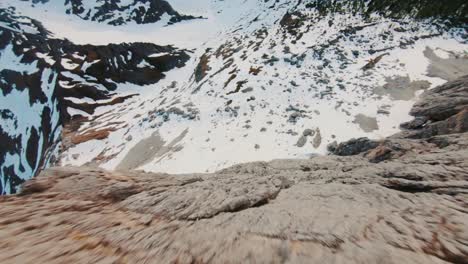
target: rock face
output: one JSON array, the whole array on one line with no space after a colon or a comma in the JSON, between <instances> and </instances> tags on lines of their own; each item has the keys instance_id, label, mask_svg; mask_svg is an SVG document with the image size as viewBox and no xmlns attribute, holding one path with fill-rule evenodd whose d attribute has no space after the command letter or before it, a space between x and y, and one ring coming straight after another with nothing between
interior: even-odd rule
<instances>
[{"instance_id":1,"label":"rock face","mask_svg":"<svg viewBox=\"0 0 468 264\"><path fill-rule=\"evenodd\" d=\"M463 128L454 131L439 130L428 137L416 138L412 135L422 129L398 134L355 156L324 156L303 160L280 160L239 165L212 174L182 175L151 174L142 172L106 171L100 169L81 167L54 168L43 172L40 176L24 184L20 196L1 197L0 218L0 263L61 263L66 262L91 263L226 263L468 263L468 214L467 210L468 186L468 131ZM463 78L427 93L413 111L432 119L427 111L418 109L453 104L449 98L468 86L467 78ZM464 108L456 105L457 110L438 118L438 122L445 122L465 112Z\"/></svg>"},{"instance_id":2,"label":"rock face","mask_svg":"<svg viewBox=\"0 0 468 264\"><path fill-rule=\"evenodd\" d=\"M459 133L468 131L467 127L468 123L468 76L465 76L457 80L438 87L425 93L422 100L414 106L410 114L417 117L417 120L425 120L425 122L416 126L412 126L413 130L403 135L414 138L425 138L440 134L446 134ZM411 135L405 135L409 133Z\"/></svg>"},{"instance_id":3,"label":"rock face","mask_svg":"<svg viewBox=\"0 0 468 264\"><path fill-rule=\"evenodd\" d=\"M333 144L328 147L330 152L335 155L346 156L361 154L374 156L379 153L379 158L374 157L370 160L379 161L383 158L383 154L390 158L390 153L393 152L399 157L402 152L409 151L414 147L414 142L408 139L421 139L427 142L438 142L439 147L446 147L450 143L442 143L450 140L446 137L453 134L462 134L468 132L468 76L464 76L456 80L427 91L423 94L421 100L415 104L410 113L415 119L400 126L405 130L392 136L381 142L377 142L366 138L353 139L336 145Z\"/></svg>"}]
</instances>

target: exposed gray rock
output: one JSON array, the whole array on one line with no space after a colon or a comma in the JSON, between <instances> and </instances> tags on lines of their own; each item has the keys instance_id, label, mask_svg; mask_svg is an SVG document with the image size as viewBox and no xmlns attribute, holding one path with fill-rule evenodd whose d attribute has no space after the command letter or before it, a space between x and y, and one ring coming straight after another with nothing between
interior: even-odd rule
<instances>
[{"instance_id":1,"label":"exposed gray rock","mask_svg":"<svg viewBox=\"0 0 468 264\"><path fill-rule=\"evenodd\" d=\"M422 128L424 124L428 121L426 117L417 117L411 121L407 122L401 124L400 127L406 129L418 129Z\"/></svg>"},{"instance_id":2,"label":"exposed gray rock","mask_svg":"<svg viewBox=\"0 0 468 264\"><path fill-rule=\"evenodd\" d=\"M322 139L321 132L319 128L318 127L315 131L315 136L312 142L314 148L319 148L322 143Z\"/></svg>"},{"instance_id":3,"label":"exposed gray rock","mask_svg":"<svg viewBox=\"0 0 468 264\"><path fill-rule=\"evenodd\" d=\"M248 87L240 91L243 93L248 93L253 91L253 88L252 87Z\"/></svg>"},{"instance_id":4,"label":"exposed gray rock","mask_svg":"<svg viewBox=\"0 0 468 264\"><path fill-rule=\"evenodd\" d=\"M297 147L304 147L307 142L307 136L301 135L296 144Z\"/></svg>"},{"instance_id":5,"label":"exposed gray rock","mask_svg":"<svg viewBox=\"0 0 468 264\"><path fill-rule=\"evenodd\" d=\"M297 141L296 146L300 147L304 147L307 142L307 140L309 136L312 137L316 134L316 131L311 129L305 129L302 134L298 140L298 143ZM320 132L318 129L317 131L320 133ZM315 141L315 138L314 139Z\"/></svg>"},{"instance_id":6,"label":"exposed gray rock","mask_svg":"<svg viewBox=\"0 0 468 264\"><path fill-rule=\"evenodd\" d=\"M423 94L421 100L415 104L410 113L411 115L415 116L415 120L402 125L403 128L414 129L418 130L407 131L398 134L392 137L421 138L429 138L438 135L468 132L468 75L461 78L430 90Z\"/></svg>"},{"instance_id":7,"label":"exposed gray rock","mask_svg":"<svg viewBox=\"0 0 468 264\"><path fill-rule=\"evenodd\" d=\"M423 116L428 118L433 121L438 121L446 119L454 115L467 106L468 106L468 75L467 75L455 81L449 82L428 91L423 94L419 102L416 103L410 112L411 115L416 116Z\"/></svg>"},{"instance_id":8,"label":"exposed gray rock","mask_svg":"<svg viewBox=\"0 0 468 264\"><path fill-rule=\"evenodd\" d=\"M374 148L378 146L379 144L378 142L371 140L367 138L360 138L356 139L352 139L346 142L338 144L337 146L333 144L328 146L328 150L335 155L342 156L349 156L356 155Z\"/></svg>"},{"instance_id":9,"label":"exposed gray rock","mask_svg":"<svg viewBox=\"0 0 468 264\"><path fill-rule=\"evenodd\" d=\"M315 135L315 131L311 129L305 129L303 132L303 136L313 136Z\"/></svg>"},{"instance_id":10,"label":"exposed gray rock","mask_svg":"<svg viewBox=\"0 0 468 264\"><path fill-rule=\"evenodd\" d=\"M382 109L380 109L376 112L379 114L388 115L390 114L390 111Z\"/></svg>"}]
</instances>

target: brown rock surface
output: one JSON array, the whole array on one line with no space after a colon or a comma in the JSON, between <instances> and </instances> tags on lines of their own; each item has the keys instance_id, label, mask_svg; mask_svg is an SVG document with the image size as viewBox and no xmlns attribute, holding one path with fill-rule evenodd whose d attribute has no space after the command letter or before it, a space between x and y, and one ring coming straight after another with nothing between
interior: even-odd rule
<instances>
[{"instance_id":1,"label":"brown rock surface","mask_svg":"<svg viewBox=\"0 0 468 264\"><path fill-rule=\"evenodd\" d=\"M76 167L51 168L24 185L21 195L0 197L0 263L468 263L468 132L461 129L447 131L440 129L428 137L406 137L404 132L379 143L377 147L355 156L322 156L304 160L280 160L237 165L213 174L172 175L117 171L111 172L96 168ZM463 106L436 122L444 122L459 115L467 116ZM436 99L428 106L433 107L441 101ZM442 101L453 103L441 97Z\"/></svg>"},{"instance_id":2,"label":"brown rock surface","mask_svg":"<svg viewBox=\"0 0 468 264\"><path fill-rule=\"evenodd\" d=\"M113 130L112 128L105 128L107 129L97 130L92 130L85 133L76 135L71 138L71 142L76 145L85 142L92 140L101 140L107 138L109 135Z\"/></svg>"}]
</instances>

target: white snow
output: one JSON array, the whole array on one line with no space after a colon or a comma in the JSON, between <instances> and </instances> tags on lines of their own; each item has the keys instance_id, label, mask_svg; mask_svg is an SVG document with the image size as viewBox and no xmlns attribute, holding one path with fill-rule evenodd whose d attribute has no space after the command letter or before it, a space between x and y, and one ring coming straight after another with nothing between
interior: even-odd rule
<instances>
[{"instance_id":1,"label":"white snow","mask_svg":"<svg viewBox=\"0 0 468 264\"><path fill-rule=\"evenodd\" d=\"M64 68L68 70L72 70L76 69L79 65L75 63L73 63L70 59L64 58L61 59L61 64Z\"/></svg>"},{"instance_id":2,"label":"white snow","mask_svg":"<svg viewBox=\"0 0 468 264\"><path fill-rule=\"evenodd\" d=\"M54 61L53 57L48 54L44 54L39 52L36 52L36 56L39 58L44 59L45 62L51 66L55 64L55 59Z\"/></svg>"},{"instance_id":3,"label":"white snow","mask_svg":"<svg viewBox=\"0 0 468 264\"><path fill-rule=\"evenodd\" d=\"M73 117L74 116L82 116L86 117L90 116L89 114L81 110L69 107L67 109L68 114Z\"/></svg>"},{"instance_id":4,"label":"white snow","mask_svg":"<svg viewBox=\"0 0 468 264\"><path fill-rule=\"evenodd\" d=\"M152 54L147 57L151 58L156 58L168 55L170 53L164 52L160 53L158 53Z\"/></svg>"},{"instance_id":5,"label":"white snow","mask_svg":"<svg viewBox=\"0 0 468 264\"><path fill-rule=\"evenodd\" d=\"M100 62L100 59L98 59L91 62L84 61L86 62L84 62L82 67L81 68L82 71L85 72L86 72L88 68L92 66L94 64Z\"/></svg>"},{"instance_id":6,"label":"white snow","mask_svg":"<svg viewBox=\"0 0 468 264\"><path fill-rule=\"evenodd\" d=\"M147 60L143 60L136 66L139 68L154 67L146 61Z\"/></svg>"},{"instance_id":7,"label":"white snow","mask_svg":"<svg viewBox=\"0 0 468 264\"><path fill-rule=\"evenodd\" d=\"M18 56L14 53L12 44L10 44L2 50L0 52L0 64L2 67L2 69L6 69L13 70L24 73L29 74L33 73L37 71L37 62L34 62L29 64L23 63L21 62L22 56L22 55Z\"/></svg>"}]
</instances>

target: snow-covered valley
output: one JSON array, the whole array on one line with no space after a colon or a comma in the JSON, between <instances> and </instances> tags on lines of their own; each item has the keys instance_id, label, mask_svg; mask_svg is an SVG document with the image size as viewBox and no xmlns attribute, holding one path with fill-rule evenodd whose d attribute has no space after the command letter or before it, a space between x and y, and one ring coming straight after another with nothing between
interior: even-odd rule
<instances>
[{"instance_id":1,"label":"snow-covered valley","mask_svg":"<svg viewBox=\"0 0 468 264\"><path fill-rule=\"evenodd\" d=\"M5 0L0 3L2 10L0 24L0 61L3 95L0 100L2 142L6 147L0 153L2 193L14 192L17 185L51 163L63 165L94 165L110 169L137 169L156 172L178 173L211 172L242 162L288 158L301 158L326 154L328 145L353 138L364 137L379 139L398 132L400 123L410 120L409 111L421 92L468 73L468 44L465 24L453 25L442 19L415 19L410 15L399 18L373 13L323 11L310 1L206 0L197 1L171 0L167 1L177 13L191 18L170 24L172 11L161 14L160 19L146 23L131 20L133 12L117 14L128 22L116 25L68 14L66 6L54 1L33 4L29 1ZM12 72L31 77L34 81L20 83L12 77ZM93 1L82 1L89 4L86 10L98 10ZM122 1L130 5L140 1ZM32 96L33 90L41 95Z\"/></svg>"}]
</instances>

